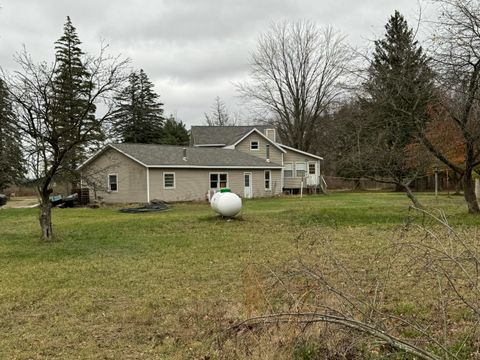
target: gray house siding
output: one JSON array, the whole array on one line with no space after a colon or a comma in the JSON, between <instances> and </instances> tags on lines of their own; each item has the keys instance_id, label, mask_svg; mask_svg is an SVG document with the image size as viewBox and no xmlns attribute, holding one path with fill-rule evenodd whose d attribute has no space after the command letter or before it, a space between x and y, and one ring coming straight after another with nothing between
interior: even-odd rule
<instances>
[{"instance_id":1,"label":"gray house siding","mask_svg":"<svg viewBox=\"0 0 480 360\"><path fill-rule=\"evenodd\" d=\"M272 183L271 190L265 190L264 185L264 170L252 169L179 169L167 168L169 169L156 168L149 170L150 174L150 199L160 199L166 201L184 201L205 200L210 189L210 173L228 173L228 187L235 193L242 197L244 196L244 172L252 173L252 183L253 197L266 197L281 194L281 170L277 169L271 169L271 175ZM164 177L164 173L175 173L175 189L165 189L163 181Z\"/></svg>"},{"instance_id":2,"label":"gray house siding","mask_svg":"<svg viewBox=\"0 0 480 360\"><path fill-rule=\"evenodd\" d=\"M293 177L284 177L284 189L299 189L301 186L302 178L296 176L296 163L305 163L305 168L308 174L308 163L312 162L316 163L317 171L317 178L320 174L320 162L317 158L311 157L307 155L292 151L288 149L284 149L288 152L284 154L284 166L292 163ZM304 187L308 187L305 181L304 183Z\"/></svg>"},{"instance_id":3,"label":"gray house siding","mask_svg":"<svg viewBox=\"0 0 480 360\"><path fill-rule=\"evenodd\" d=\"M276 147L258 134L254 132L248 136L235 146L235 149L256 157L266 160L266 145L269 144L270 160L272 163L282 164L282 152ZM251 150L251 141L257 141L259 145L258 150Z\"/></svg>"},{"instance_id":4,"label":"gray house siding","mask_svg":"<svg viewBox=\"0 0 480 360\"><path fill-rule=\"evenodd\" d=\"M115 150L111 149L107 149L104 153L85 166L81 171L83 185L90 188L90 197L93 197L96 190L96 195L102 197L103 201L110 203L147 202L147 184L146 180L147 172L146 168L135 161ZM118 191L108 191L108 174L116 174L118 178Z\"/></svg>"},{"instance_id":5,"label":"gray house siding","mask_svg":"<svg viewBox=\"0 0 480 360\"><path fill-rule=\"evenodd\" d=\"M252 174L252 197L267 197L281 194L282 190L281 183L281 169L271 169L271 190L265 190L265 170L256 168L236 169L208 168L194 169L169 167L169 168L147 168L116 150L109 148L86 165L81 169L83 186L90 188L90 195L93 199L95 195L108 203L143 203L156 198L167 202L205 200L210 188L210 173L228 173L228 187L239 196L244 197L244 174L247 172ZM164 188L164 173L175 173L175 188ZM118 191L108 191L108 174L117 174L118 186Z\"/></svg>"}]
</instances>

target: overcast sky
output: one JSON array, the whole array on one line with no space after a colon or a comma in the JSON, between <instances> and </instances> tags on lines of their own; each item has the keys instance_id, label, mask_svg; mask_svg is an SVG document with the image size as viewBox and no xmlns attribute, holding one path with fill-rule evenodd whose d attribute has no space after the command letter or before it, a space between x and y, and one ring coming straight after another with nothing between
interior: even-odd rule
<instances>
[{"instance_id":1,"label":"overcast sky","mask_svg":"<svg viewBox=\"0 0 480 360\"><path fill-rule=\"evenodd\" d=\"M24 44L35 60L53 60L54 42L61 36L66 16L70 16L82 42L84 51L96 52L102 39L109 43L112 54L120 53L131 59L133 68L143 68L152 81L165 106L166 113L174 113L188 125L204 123L204 112L209 112L215 97L219 95L233 112L239 111L241 102L236 93L234 83L246 79L249 55L254 48L259 34L267 30L271 22L286 19L309 19L323 26L332 26L347 36L347 41L354 46L363 47L370 41L383 35L384 25L395 9L403 13L412 26L417 23L419 4L416 0L246 0L63 0L0 0L0 65L9 70L16 69L12 57ZM428 4L422 3L424 13L428 13Z\"/></svg>"}]
</instances>

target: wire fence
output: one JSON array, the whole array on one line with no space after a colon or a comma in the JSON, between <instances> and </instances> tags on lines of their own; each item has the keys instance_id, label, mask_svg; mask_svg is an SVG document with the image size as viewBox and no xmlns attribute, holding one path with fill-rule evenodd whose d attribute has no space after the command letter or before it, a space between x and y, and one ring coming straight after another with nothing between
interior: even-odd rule
<instances>
[{"instance_id":1,"label":"wire fence","mask_svg":"<svg viewBox=\"0 0 480 360\"><path fill-rule=\"evenodd\" d=\"M327 184L327 189L332 190L348 190L352 191L356 190L361 191L363 190L368 191L391 191L395 190L395 185L385 183L381 183L366 179L354 178L356 179L333 176L323 176Z\"/></svg>"},{"instance_id":2,"label":"wire fence","mask_svg":"<svg viewBox=\"0 0 480 360\"><path fill-rule=\"evenodd\" d=\"M395 184L384 183L362 178L350 178L335 176L324 176L328 190L362 191L394 191L399 190L403 191L403 189L398 189ZM435 177L433 173L432 175L426 175L419 177L412 182L411 185L412 190L417 191L435 191ZM456 184L454 180L443 173L438 173L438 191L456 191Z\"/></svg>"}]
</instances>

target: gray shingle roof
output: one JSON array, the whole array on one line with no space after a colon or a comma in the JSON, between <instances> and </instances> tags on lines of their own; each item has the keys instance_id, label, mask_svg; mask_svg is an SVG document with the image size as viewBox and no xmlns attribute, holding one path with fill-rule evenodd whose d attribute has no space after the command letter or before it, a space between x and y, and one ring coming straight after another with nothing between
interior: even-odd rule
<instances>
[{"instance_id":1,"label":"gray shingle roof","mask_svg":"<svg viewBox=\"0 0 480 360\"><path fill-rule=\"evenodd\" d=\"M282 167L282 165L270 162L248 154L236 150L232 150L215 148L208 148L186 147L187 161L183 160L183 147L179 146L148 144L139 144L124 143L120 144L111 144L112 147L146 165L147 166L170 166L193 167L228 167L259 168Z\"/></svg>"},{"instance_id":2,"label":"gray shingle roof","mask_svg":"<svg viewBox=\"0 0 480 360\"><path fill-rule=\"evenodd\" d=\"M254 128L265 134L265 130L268 128L272 128L271 126L255 125L250 126L191 126L191 145L210 145L214 144L219 145L229 145L233 144Z\"/></svg>"}]
</instances>

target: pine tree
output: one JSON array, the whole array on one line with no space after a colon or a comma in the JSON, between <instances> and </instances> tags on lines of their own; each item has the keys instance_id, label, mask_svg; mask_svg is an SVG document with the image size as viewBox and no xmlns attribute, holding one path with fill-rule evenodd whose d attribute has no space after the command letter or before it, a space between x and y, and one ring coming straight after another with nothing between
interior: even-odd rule
<instances>
[{"instance_id":1,"label":"pine tree","mask_svg":"<svg viewBox=\"0 0 480 360\"><path fill-rule=\"evenodd\" d=\"M413 30L409 28L406 19L396 10L387 23L385 38L375 41L375 47L372 63L369 70L369 80L366 84L366 91L368 95L367 104L375 116L375 121L380 122L379 127L390 131L390 141L405 146L412 142L417 128L417 120L424 123L428 120L427 105L432 98L433 82L433 74L428 65L428 58L424 53L422 48L414 38Z\"/></svg>"},{"instance_id":2,"label":"pine tree","mask_svg":"<svg viewBox=\"0 0 480 360\"><path fill-rule=\"evenodd\" d=\"M190 137L185 125L182 121L178 121L171 115L166 121L163 130L163 134L161 143L169 145L188 145Z\"/></svg>"},{"instance_id":3,"label":"pine tree","mask_svg":"<svg viewBox=\"0 0 480 360\"><path fill-rule=\"evenodd\" d=\"M79 46L81 43L69 16L64 26L64 34L55 43L56 57L56 65L53 84L53 91L54 99L52 109L52 117L57 124L56 130L64 147L68 147L70 142L75 149L70 153L64 176L71 176L77 167L86 157L85 148L104 138L103 130L95 118L96 108L89 99L94 85L90 80L90 75L82 61L83 53ZM89 141L79 147L72 144L78 140L78 135L83 136ZM81 130L78 125L80 118L82 122Z\"/></svg>"},{"instance_id":4,"label":"pine tree","mask_svg":"<svg viewBox=\"0 0 480 360\"><path fill-rule=\"evenodd\" d=\"M162 103L158 101L158 96L153 89L154 85L142 69L138 73L134 72L130 73L128 85L123 90L117 98L117 108L114 114L113 124L114 128L114 134L124 142L141 143L160 143L162 138L162 130L164 121Z\"/></svg>"},{"instance_id":5,"label":"pine tree","mask_svg":"<svg viewBox=\"0 0 480 360\"><path fill-rule=\"evenodd\" d=\"M4 81L0 79L0 192L10 185L14 184L22 179L25 173L22 154L20 144L20 136L18 128L16 126L14 116L12 109L12 104Z\"/></svg>"},{"instance_id":6,"label":"pine tree","mask_svg":"<svg viewBox=\"0 0 480 360\"><path fill-rule=\"evenodd\" d=\"M363 124L361 138L361 151L356 154L356 159L362 163L358 170L367 176L384 182L388 181L403 189L415 204L419 205L409 187L411 183L424 169L411 167L405 154L407 146L414 141L422 125L428 121L428 105L432 98L433 90L433 74L429 66L429 60L416 40L404 17L397 10L386 25L386 33L384 38L376 41L373 57L368 73L369 78L364 87L365 95L361 100Z\"/></svg>"}]
</instances>

